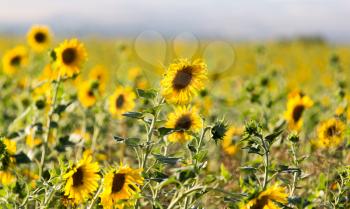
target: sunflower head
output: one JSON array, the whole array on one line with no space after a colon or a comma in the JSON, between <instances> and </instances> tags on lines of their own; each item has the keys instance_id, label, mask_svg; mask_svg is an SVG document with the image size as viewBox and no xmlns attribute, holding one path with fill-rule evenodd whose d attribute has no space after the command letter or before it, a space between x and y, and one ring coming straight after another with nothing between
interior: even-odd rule
<instances>
[{"instance_id":1,"label":"sunflower head","mask_svg":"<svg viewBox=\"0 0 350 209\"><path fill-rule=\"evenodd\" d=\"M84 107L88 108L94 105L96 102L98 94L98 89L97 91L98 85L99 84L95 82L97 81L92 80L88 80L83 82L82 83L79 87L78 92L78 98L80 102Z\"/></svg>"},{"instance_id":2,"label":"sunflower head","mask_svg":"<svg viewBox=\"0 0 350 209\"><path fill-rule=\"evenodd\" d=\"M113 208L113 206L117 206L117 208L123 208L123 206L132 204L132 200L134 199L136 194L140 192L139 185L142 185L144 180L141 175L142 169L133 169L126 165L120 164L119 168L113 169L106 174L104 178L103 190L100 196L101 198L101 205L105 208Z\"/></svg>"},{"instance_id":3,"label":"sunflower head","mask_svg":"<svg viewBox=\"0 0 350 209\"><path fill-rule=\"evenodd\" d=\"M27 49L23 46L18 46L10 50L5 53L2 59L3 69L4 73L11 76L12 75L13 75L19 70L23 69L28 63L28 54Z\"/></svg>"},{"instance_id":4,"label":"sunflower head","mask_svg":"<svg viewBox=\"0 0 350 209\"><path fill-rule=\"evenodd\" d=\"M337 119L333 118L332 118L322 122L321 123L317 129L317 132L318 138L315 142L316 145L321 148L331 147L335 147L342 143L344 139L344 136L345 124L341 121Z\"/></svg>"},{"instance_id":5,"label":"sunflower head","mask_svg":"<svg viewBox=\"0 0 350 209\"><path fill-rule=\"evenodd\" d=\"M187 104L192 98L197 93L204 88L204 83L207 79L207 67L205 63L200 60L196 60L191 62L186 59L179 59L174 63L170 65L162 81L161 80L162 93L166 100L172 103L181 104Z\"/></svg>"},{"instance_id":6,"label":"sunflower head","mask_svg":"<svg viewBox=\"0 0 350 209\"><path fill-rule=\"evenodd\" d=\"M175 132L170 134L167 139L172 142L179 142L184 143L192 139L191 135L187 132L198 132L202 126L201 119L198 113L198 112L197 108L192 108L188 106L177 106L174 111L168 115L168 117L167 121L165 125L168 129L169 128L175 129Z\"/></svg>"},{"instance_id":7,"label":"sunflower head","mask_svg":"<svg viewBox=\"0 0 350 209\"><path fill-rule=\"evenodd\" d=\"M97 65L90 70L89 75L89 79L97 81L99 85L99 89L100 93L104 92L106 88L106 85L108 81L108 71L105 67L101 65Z\"/></svg>"},{"instance_id":8,"label":"sunflower head","mask_svg":"<svg viewBox=\"0 0 350 209\"><path fill-rule=\"evenodd\" d=\"M123 113L130 111L135 107L135 103L136 95L133 90L129 87L118 87L114 92L109 98L109 111L113 116L117 118L121 118Z\"/></svg>"},{"instance_id":9,"label":"sunflower head","mask_svg":"<svg viewBox=\"0 0 350 209\"><path fill-rule=\"evenodd\" d=\"M240 208L243 209L277 209L281 207L277 206L275 202L281 203L284 204L288 203L288 195L285 190L285 188L274 185L259 193L253 198L245 205Z\"/></svg>"},{"instance_id":10,"label":"sunflower head","mask_svg":"<svg viewBox=\"0 0 350 209\"><path fill-rule=\"evenodd\" d=\"M295 93L288 96L287 109L285 113L285 117L288 122L290 130L295 130L297 131L301 129L303 123L302 116L304 111L312 106L313 106L313 102L309 97L302 94L296 93Z\"/></svg>"},{"instance_id":11,"label":"sunflower head","mask_svg":"<svg viewBox=\"0 0 350 209\"><path fill-rule=\"evenodd\" d=\"M98 188L98 182L100 178L99 173L99 167L97 162L93 163L91 155L84 154L83 158L76 164L71 167L68 171L63 177L66 181L64 189L64 195L76 204L80 204L90 197L93 192Z\"/></svg>"},{"instance_id":12,"label":"sunflower head","mask_svg":"<svg viewBox=\"0 0 350 209\"><path fill-rule=\"evenodd\" d=\"M232 156L236 154L239 150L239 146L237 143L237 142L242 134L243 134L243 128L232 126L230 127L229 127L225 134L222 141L221 146L224 152L228 155Z\"/></svg>"},{"instance_id":13,"label":"sunflower head","mask_svg":"<svg viewBox=\"0 0 350 209\"><path fill-rule=\"evenodd\" d=\"M28 43L32 49L36 52L42 52L46 50L49 46L51 42L52 36L52 35L48 27L46 26L40 25L36 25L31 27L27 34L27 39Z\"/></svg>"},{"instance_id":14,"label":"sunflower head","mask_svg":"<svg viewBox=\"0 0 350 209\"><path fill-rule=\"evenodd\" d=\"M63 76L71 77L74 75L78 74L82 65L87 59L87 54L84 45L81 43L76 39L72 39L70 40L66 40L62 43L55 49L56 61L57 66L61 72L62 77Z\"/></svg>"}]
</instances>

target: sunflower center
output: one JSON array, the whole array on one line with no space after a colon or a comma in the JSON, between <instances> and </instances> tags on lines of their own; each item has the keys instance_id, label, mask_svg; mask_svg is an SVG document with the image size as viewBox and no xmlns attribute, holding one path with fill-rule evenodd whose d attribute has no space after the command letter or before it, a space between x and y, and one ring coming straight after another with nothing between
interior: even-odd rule
<instances>
[{"instance_id":1,"label":"sunflower center","mask_svg":"<svg viewBox=\"0 0 350 209\"><path fill-rule=\"evenodd\" d=\"M83 180L84 174L83 170L80 166L75 173L74 173L72 177L73 179L73 187L75 187L79 186L83 184Z\"/></svg>"},{"instance_id":2,"label":"sunflower center","mask_svg":"<svg viewBox=\"0 0 350 209\"><path fill-rule=\"evenodd\" d=\"M77 54L75 49L73 48L68 48L64 50L62 54L62 57L64 64L68 64L67 65L71 64L76 60Z\"/></svg>"},{"instance_id":3,"label":"sunflower center","mask_svg":"<svg viewBox=\"0 0 350 209\"><path fill-rule=\"evenodd\" d=\"M299 121L305 108L304 105L298 105L293 109L293 113L292 115L293 119L295 122Z\"/></svg>"},{"instance_id":4,"label":"sunflower center","mask_svg":"<svg viewBox=\"0 0 350 209\"><path fill-rule=\"evenodd\" d=\"M268 203L268 199L269 201L268 197L264 196L262 197L261 198L257 200L256 204L255 204L249 209L263 209L265 205L266 206Z\"/></svg>"},{"instance_id":5,"label":"sunflower center","mask_svg":"<svg viewBox=\"0 0 350 209\"><path fill-rule=\"evenodd\" d=\"M186 88L190 83L192 79L192 67L188 66L187 66L182 69L183 70L178 71L172 83L174 89L179 90Z\"/></svg>"},{"instance_id":6,"label":"sunflower center","mask_svg":"<svg viewBox=\"0 0 350 209\"><path fill-rule=\"evenodd\" d=\"M46 38L46 35L44 33L40 32L39 32L35 34L34 38L36 42L41 43L45 42Z\"/></svg>"},{"instance_id":7,"label":"sunflower center","mask_svg":"<svg viewBox=\"0 0 350 209\"><path fill-rule=\"evenodd\" d=\"M119 173L115 173L117 174L114 174L112 186L112 193L116 193L122 190L123 187L125 183L126 177L125 179L125 174Z\"/></svg>"},{"instance_id":8,"label":"sunflower center","mask_svg":"<svg viewBox=\"0 0 350 209\"><path fill-rule=\"evenodd\" d=\"M119 95L116 100L116 104L115 104L117 108L121 108L123 105L125 100L124 95Z\"/></svg>"},{"instance_id":9,"label":"sunflower center","mask_svg":"<svg viewBox=\"0 0 350 209\"><path fill-rule=\"evenodd\" d=\"M188 115L184 115L182 116L177 120L175 125L175 129L183 129L187 130L191 127L192 123L191 117Z\"/></svg>"},{"instance_id":10,"label":"sunflower center","mask_svg":"<svg viewBox=\"0 0 350 209\"><path fill-rule=\"evenodd\" d=\"M20 65L21 59L21 57L17 55L18 56L13 57L10 62L12 66L16 66Z\"/></svg>"},{"instance_id":11,"label":"sunflower center","mask_svg":"<svg viewBox=\"0 0 350 209\"><path fill-rule=\"evenodd\" d=\"M89 97L94 97L94 93L93 90L89 90L88 93L87 93Z\"/></svg>"},{"instance_id":12,"label":"sunflower center","mask_svg":"<svg viewBox=\"0 0 350 209\"><path fill-rule=\"evenodd\" d=\"M337 129L335 125L331 125L333 126L328 127L326 131L328 137L332 137L337 135L338 133L337 134Z\"/></svg>"}]
</instances>

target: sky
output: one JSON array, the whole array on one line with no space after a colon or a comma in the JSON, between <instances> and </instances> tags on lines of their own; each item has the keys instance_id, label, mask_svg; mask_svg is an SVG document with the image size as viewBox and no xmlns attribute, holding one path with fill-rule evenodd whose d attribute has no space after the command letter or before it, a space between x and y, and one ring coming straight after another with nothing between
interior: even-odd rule
<instances>
[{"instance_id":1,"label":"sky","mask_svg":"<svg viewBox=\"0 0 350 209\"><path fill-rule=\"evenodd\" d=\"M321 36L331 41L350 42L350 0L344 0L181 0L94 0L60 0L56 1L44 0L0 0L0 33L20 33L25 31L33 24L49 24L55 33L62 34L73 34L80 35L89 34L106 35L135 36L146 30L153 30L170 37L183 32L189 32L197 36L217 38L240 39L244 40L282 38L300 36Z\"/></svg>"}]
</instances>

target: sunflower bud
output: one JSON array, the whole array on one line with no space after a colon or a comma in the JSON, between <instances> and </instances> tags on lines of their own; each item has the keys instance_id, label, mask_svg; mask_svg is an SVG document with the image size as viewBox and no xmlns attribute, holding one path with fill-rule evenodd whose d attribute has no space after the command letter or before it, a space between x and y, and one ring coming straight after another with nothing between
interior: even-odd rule
<instances>
[{"instance_id":1,"label":"sunflower bud","mask_svg":"<svg viewBox=\"0 0 350 209\"><path fill-rule=\"evenodd\" d=\"M212 136L212 137L216 143L218 140L222 140L225 135L227 130L227 126L224 122L220 121L221 122L217 122L211 130Z\"/></svg>"},{"instance_id":2,"label":"sunflower bud","mask_svg":"<svg viewBox=\"0 0 350 209\"><path fill-rule=\"evenodd\" d=\"M300 142L299 141L299 136L296 134L292 134L288 136L288 140L289 140L294 143Z\"/></svg>"}]
</instances>

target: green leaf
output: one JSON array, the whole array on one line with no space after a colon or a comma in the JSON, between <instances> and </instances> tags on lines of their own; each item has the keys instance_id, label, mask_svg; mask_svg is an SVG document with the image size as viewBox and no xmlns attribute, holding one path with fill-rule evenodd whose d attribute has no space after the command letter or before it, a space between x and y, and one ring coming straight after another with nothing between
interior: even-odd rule
<instances>
[{"instance_id":1,"label":"green leaf","mask_svg":"<svg viewBox=\"0 0 350 209\"><path fill-rule=\"evenodd\" d=\"M171 128L161 127L157 129L159 130L158 131L161 137L165 136L172 133L173 131L174 133L174 129Z\"/></svg>"},{"instance_id":2,"label":"green leaf","mask_svg":"<svg viewBox=\"0 0 350 209\"><path fill-rule=\"evenodd\" d=\"M252 173L257 171L257 168L249 166L242 166L244 167L240 167L240 168L243 172Z\"/></svg>"},{"instance_id":3,"label":"green leaf","mask_svg":"<svg viewBox=\"0 0 350 209\"><path fill-rule=\"evenodd\" d=\"M231 174L230 173L224 165L225 164L221 163L220 168L220 173L222 177L223 177L225 181L227 181L231 178Z\"/></svg>"},{"instance_id":4,"label":"green leaf","mask_svg":"<svg viewBox=\"0 0 350 209\"><path fill-rule=\"evenodd\" d=\"M265 137L266 138L264 139L270 143L270 145L274 142L276 138L282 134L284 130L282 130L284 129L280 130L271 134L270 134Z\"/></svg>"},{"instance_id":5,"label":"green leaf","mask_svg":"<svg viewBox=\"0 0 350 209\"><path fill-rule=\"evenodd\" d=\"M139 146L140 140L139 138L127 138L125 141L125 143L126 145L131 147L135 147Z\"/></svg>"},{"instance_id":6,"label":"green leaf","mask_svg":"<svg viewBox=\"0 0 350 209\"><path fill-rule=\"evenodd\" d=\"M70 102L66 104L62 104L56 105L58 106L54 109L54 113L59 115L66 110L66 108L72 103Z\"/></svg>"},{"instance_id":7,"label":"green leaf","mask_svg":"<svg viewBox=\"0 0 350 209\"><path fill-rule=\"evenodd\" d=\"M156 97L157 95L157 91L153 89L146 90L140 89L135 90L137 91L137 95L140 97L148 99L152 99Z\"/></svg>"},{"instance_id":8,"label":"green leaf","mask_svg":"<svg viewBox=\"0 0 350 209\"><path fill-rule=\"evenodd\" d=\"M156 159L160 162L164 164L176 165L175 164L181 159L176 157L171 157L155 154L153 154Z\"/></svg>"},{"instance_id":9,"label":"green leaf","mask_svg":"<svg viewBox=\"0 0 350 209\"><path fill-rule=\"evenodd\" d=\"M23 152L19 152L21 153L14 155L15 159L16 159L16 163L19 164L23 164L30 163L31 161L29 157Z\"/></svg>"},{"instance_id":10,"label":"green leaf","mask_svg":"<svg viewBox=\"0 0 350 209\"><path fill-rule=\"evenodd\" d=\"M144 117L143 114L144 113L136 112L127 112L122 115L130 118L138 119L142 119Z\"/></svg>"},{"instance_id":11,"label":"green leaf","mask_svg":"<svg viewBox=\"0 0 350 209\"><path fill-rule=\"evenodd\" d=\"M206 150L203 150L199 151L195 156L194 154L194 159L198 160L199 162L203 162L207 155L208 151Z\"/></svg>"}]
</instances>

